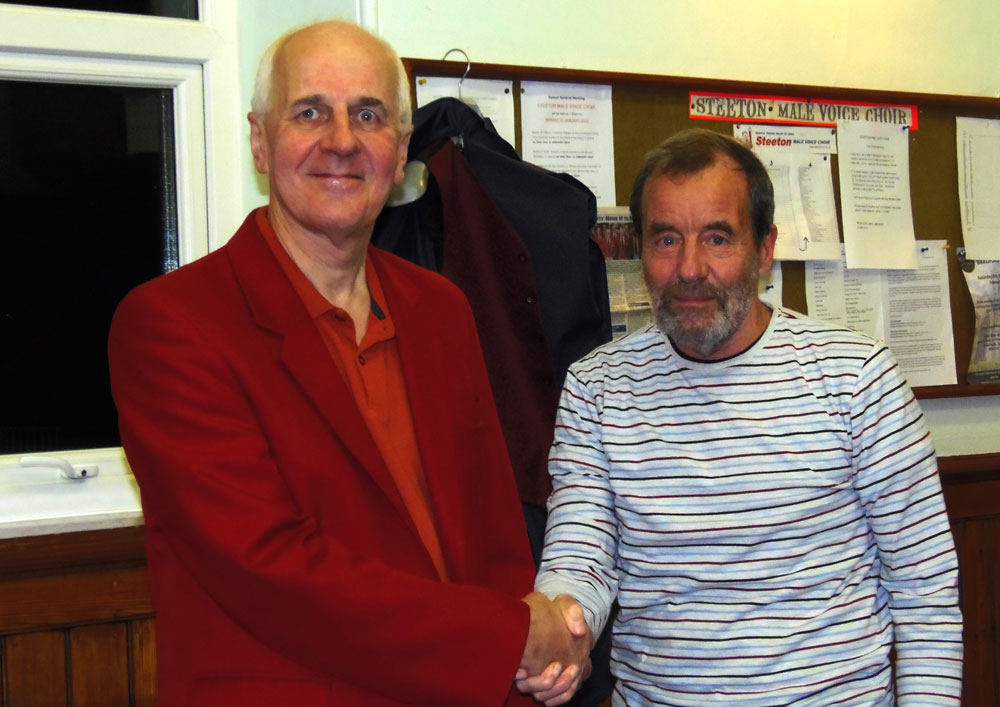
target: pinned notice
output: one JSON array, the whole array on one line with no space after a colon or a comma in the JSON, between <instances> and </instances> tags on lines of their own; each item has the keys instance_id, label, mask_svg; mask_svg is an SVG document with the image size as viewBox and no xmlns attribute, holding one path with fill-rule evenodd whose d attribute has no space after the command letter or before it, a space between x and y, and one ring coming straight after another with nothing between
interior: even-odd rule
<instances>
[{"instance_id":1,"label":"pinned notice","mask_svg":"<svg viewBox=\"0 0 1000 707\"><path fill-rule=\"evenodd\" d=\"M970 260L1000 260L1000 121L958 117L956 121L960 207L964 243Z\"/></svg>"},{"instance_id":2,"label":"pinned notice","mask_svg":"<svg viewBox=\"0 0 1000 707\"><path fill-rule=\"evenodd\" d=\"M523 157L527 161L553 171L568 173L586 185L595 194L598 206L613 206L617 204L615 192L612 105L612 87L605 85L573 84L523 81L522 86L521 115Z\"/></svg>"},{"instance_id":3,"label":"pinned notice","mask_svg":"<svg viewBox=\"0 0 1000 707\"><path fill-rule=\"evenodd\" d=\"M806 297L810 316L866 333L887 342L911 386L951 385L957 383L945 240L921 240L912 247L919 266L916 270L845 269L843 260L806 263Z\"/></svg>"},{"instance_id":4,"label":"pinned notice","mask_svg":"<svg viewBox=\"0 0 1000 707\"><path fill-rule=\"evenodd\" d=\"M839 260L841 256L841 244L837 223L830 161L827 155L790 152L774 152L768 149L757 152L767 170L774 188L775 206L774 222L777 229L777 239L773 256L779 260Z\"/></svg>"},{"instance_id":5,"label":"pinned notice","mask_svg":"<svg viewBox=\"0 0 1000 707\"><path fill-rule=\"evenodd\" d=\"M914 249L915 241L909 183L909 132L901 126L849 121L838 125L839 167L843 224L848 268L915 269L918 265Z\"/></svg>"},{"instance_id":6,"label":"pinned notice","mask_svg":"<svg viewBox=\"0 0 1000 707\"><path fill-rule=\"evenodd\" d=\"M478 108L483 117L489 119L500 136L512 146L515 146L515 126L512 81L506 80L474 79L464 78L460 86L458 80L453 77L416 77L416 90L417 106L421 107L436 99L445 97L460 98L466 103Z\"/></svg>"}]
</instances>

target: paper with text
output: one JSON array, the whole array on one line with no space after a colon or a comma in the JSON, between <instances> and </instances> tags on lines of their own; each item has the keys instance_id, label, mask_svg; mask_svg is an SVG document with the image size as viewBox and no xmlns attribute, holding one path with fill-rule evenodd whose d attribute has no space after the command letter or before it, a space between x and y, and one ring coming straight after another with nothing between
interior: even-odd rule
<instances>
[{"instance_id":1,"label":"paper with text","mask_svg":"<svg viewBox=\"0 0 1000 707\"><path fill-rule=\"evenodd\" d=\"M775 152L769 149L762 149L757 151L768 172L774 188L775 204L774 222L778 230L774 256L778 260L839 260L841 256L840 234L837 224L830 159L828 155L788 152Z\"/></svg>"},{"instance_id":2,"label":"paper with text","mask_svg":"<svg viewBox=\"0 0 1000 707\"><path fill-rule=\"evenodd\" d=\"M610 85L574 84L526 81L521 83L522 154L525 160L555 172L563 172L574 176L594 192L599 206L617 205L615 189L612 106L612 90Z\"/></svg>"},{"instance_id":3,"label":"paper with text","mask_svg":"<svg viewBox=\"0 0 1000 707\"><path fill-rule=\"evenodd\" d=\"M1000 120L975 119L958 117L956 123L960 208L963 237L968 259L973 260L1000 260Z\"/></svg>"},{"instance_id":4,"label":"paper with text","mask_svg":"<svg viewBox=\"0 0 1000 707\"><path fill-rule=\"evenodd\" d=\"M513 147L515 143L515 128L513 92L512 81L467 78L461 82L461 99L479 109L483 117L490 119L498 134ZM416 77L416 92L417 106L422 107L434 100L445 97L459 98L459 79L452 77Z\"/></svg>"},{"instance_id":5,"label":"paper with text","mask_svg":"<svg viewBox=\"0 0 1000 707\"><path fill-rule=\"evenodd\" d=\"M909 182L909 130L896 125L850 121L838 124L839 170L843 224L848 268L913 269L917 267Z\"/></svg>"},{"instance_id":6,"label":"paper with text","mask_svg":"<svg viewBox=\"0 0 1000 707\"><path fill-rule=\"evenodd\" d=\"M840 262L810 262L806 264L806 298L810 316L857 330L887 342L911 386L949 385L957 382L948 280L946 240L920 240L914 247L914 259L920 264L916 270L846 269L846 258Z\"/></svg>"},{"instance_id":7,"label":"paper with text","mask_svg":"<svg viewBox=\"0 0 1000 707\"><path fill-rule=\"evenodd\" d=\"M836 128L793 125L778 125L747 123L733 123L733 136L747 144L755 152L762 149L787 152L805 152L819 154L835 154L837 151Z\"/></svg>"}]
</instances>

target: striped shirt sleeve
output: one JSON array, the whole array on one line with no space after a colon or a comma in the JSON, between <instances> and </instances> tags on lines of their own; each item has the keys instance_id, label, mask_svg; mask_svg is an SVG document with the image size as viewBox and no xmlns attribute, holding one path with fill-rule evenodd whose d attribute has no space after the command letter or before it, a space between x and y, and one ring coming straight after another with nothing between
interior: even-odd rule
<instances>
[{"instance_id":1,"label":"striped shirt sleeve","mask_svg":"<svg viewBox=\"0 0 1000 707\"><path fill-rule=\"evenodd\" d=\"M618 576L616 566L618 532L609 478L608 459L601 442L599 404L594 394L571 371L567 377L558 410L549 464L554 489L548 501L549 516L546 531L544 556L536 581L535 589L552 598L563 593L571 594L581 605L594 636L599 635L606 622L618 588Z\"/></svg>"},{"instance_id":2,"label":"striped shirt sleeve","mask_svg":"<svg viewBox=\"0 0 1000 707\"><path fill-rule=\"evenodd\" d=\"M877 344L862 368L851 404L852 451L854 460L854 483L875 538L881 567L881 584L886 589L895 632L897 698L900 706L960 704L963 648L962 623L957 594L957 562L928 428L914 398L888 348Z\"/></svg>"}]
</instances>

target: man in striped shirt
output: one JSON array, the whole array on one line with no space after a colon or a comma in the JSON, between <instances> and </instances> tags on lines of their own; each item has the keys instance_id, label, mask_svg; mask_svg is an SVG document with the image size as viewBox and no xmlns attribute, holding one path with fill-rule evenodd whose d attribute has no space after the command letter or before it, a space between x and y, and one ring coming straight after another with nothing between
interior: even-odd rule
<instances>
[{"instance_id":1,"label":"man in striped shirt","mask_svg":"<svg viewBox=\"0 0 1000 707\"><path fill-rule=\"evenodd\" d=\"M551 597L567 592L581 604L594 636L600 633L616 598L621 608L613 627L612 669L617 678L614 705L703 705L738 701L745 705L944 705L960 703L963 631L957 600L957 564L929 433L917 404L886 345L864 335L818 322L781 308L771 309L757 298L758 277L772 265L775 238L773 189L763 165L741 142L716 133L695 129L678 134L650 152L630 199L633 220L641 234L643 267L657 322L593 352L572 367L563 390L549 466L553 481L544 555L535 588Z\"/></svg>"}]
</instances>

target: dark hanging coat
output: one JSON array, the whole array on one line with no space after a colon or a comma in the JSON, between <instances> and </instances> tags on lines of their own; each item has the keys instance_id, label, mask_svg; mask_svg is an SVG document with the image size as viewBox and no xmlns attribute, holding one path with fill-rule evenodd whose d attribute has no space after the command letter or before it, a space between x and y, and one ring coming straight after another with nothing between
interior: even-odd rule
<instances>
[{"instance_id":1,"label":"dark hanging coat","mask_svg":"<svg viewBox=\"0 0 1000 707\"><path fill-rule=\"evenodd\" d=\"M375 228L373 244L444 275L460 287L471 303L498 411L522 502L543 506L551 489L546 465L559 393L568 365L611 338L607 284L602 253L589 236L597 215L595 197L582 183L568 175L554 173L526 162L473 109L456 99L439 99L415 111L409 158L425 162L433 177L425 195L411 204L383 209Z\"/></svg>"}]
</instances>

